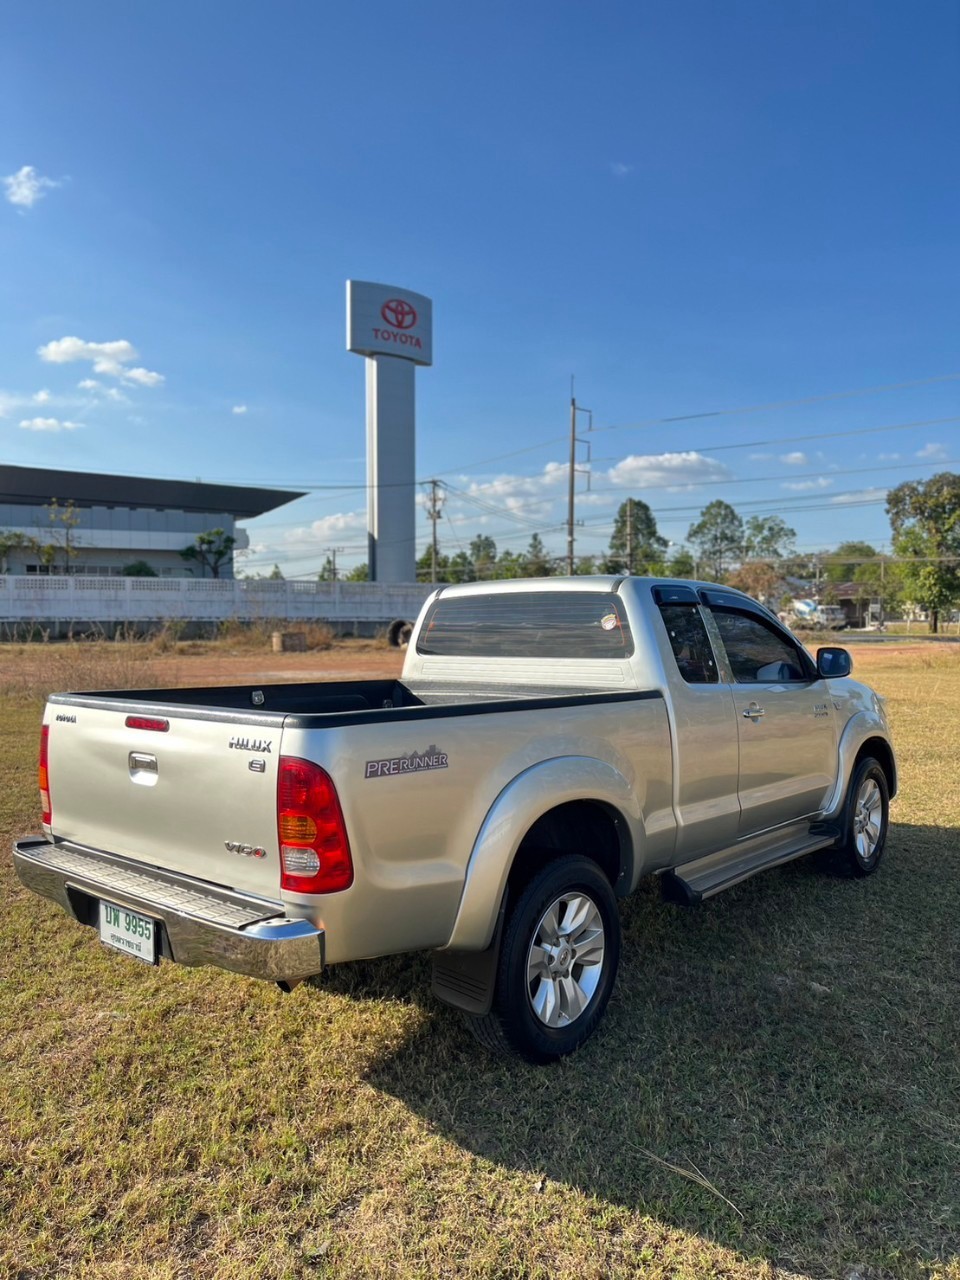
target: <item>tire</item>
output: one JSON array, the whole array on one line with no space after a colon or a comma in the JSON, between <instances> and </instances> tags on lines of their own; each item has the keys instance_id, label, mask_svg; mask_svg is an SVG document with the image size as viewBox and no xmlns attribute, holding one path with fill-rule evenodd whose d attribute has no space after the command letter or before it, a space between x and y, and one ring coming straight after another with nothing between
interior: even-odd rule
<instances>
[{"instance_id":1,"label":"tire","mask_svg":"<svg viewBox=\"0 0 960 1280\"><path fill-rule=\"evenodd\" d=\"M392 622L388 629L387 635L389 646L406 649L412 636L413 623L399 619Z\"/></svg>"},{"instance_id":2,"label":"tire","mask_svg":"<svg viewBox=\"0 0 960 1280\"><path fill-rule=\"evenodd\" d=\"M575 1051L588 1039L600 1022L614 986L621 948L621 931L617 903L610 884L596 864L584 856L564 855L552 860L532 877L508 913L499 957L491 1012L483 1017L466 1016L475 1038L492 1052L517 1055L534 1064L548 1063Z\"/></svg>"},{"instance_id":3,"label":"tire","mask_svg":"<svg viewBox=\"0 0 960 1280\"><path fill-rule=\"evenodd\" d=\"M879 762L871 757L866 757L859 762L852 775L842 816L842 835L830 854L830 865L835 872L851 877L863 878L875 872L884 853L889 823L889 794L886 776Z\"/></svg>"}]
</instances>

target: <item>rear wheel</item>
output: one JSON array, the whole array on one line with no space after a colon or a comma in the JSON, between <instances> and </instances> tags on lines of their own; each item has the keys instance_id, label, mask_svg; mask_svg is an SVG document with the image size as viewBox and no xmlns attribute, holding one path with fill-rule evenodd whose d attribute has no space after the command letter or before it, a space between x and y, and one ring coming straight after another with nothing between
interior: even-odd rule
<instances>
[{"instance_id":1,"label":"rear wheel","mask_svg":"<svg viewBox=\"0 0 960 1280\"><path fill-rule=\"evenodd\" d=\"M613 988L620 956L620 921L613 889L597 865L585 857L566 855L553 860L534 875L510 910L503 936L492 1009L488 1016L467 1018L476 1039L495 1052L515 1052L530 1062L545 1063L575 1051L593 1033L603 1014Z\"/></svg>"},{"instance_id":2,"label":"rear wheel","mask_svg":"<svg viewBox=\"0 0 960 1280\"><path fill-rule=\"evenodd\" d=\"M887 836L889 815L889 794L886 776L881 765L875 758L867 757L859 762L852 776L842 818L843 834L832 852L831 861L835 870L848 876L863 877L871 874L877 869L884 850Z\"/></svg>"}]
</instances>

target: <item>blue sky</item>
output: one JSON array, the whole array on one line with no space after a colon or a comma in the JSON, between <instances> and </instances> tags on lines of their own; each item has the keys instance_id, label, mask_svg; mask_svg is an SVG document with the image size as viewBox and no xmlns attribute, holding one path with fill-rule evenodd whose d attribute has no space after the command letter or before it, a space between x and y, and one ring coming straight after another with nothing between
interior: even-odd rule
<instances>
[{"instance_id":1,"label":"blue sky","mask_svg":"<svg viewBox=\"0 0 960 1280\"><path fill-rule=\"evenodd\" d=\"M328 545L344 546L343 565L365 558L363 361L344 350L344 280L352 277L404 285L434 298L435 366L418 372L418 478L441 477L451 486L439 532L450 553L482 531L521 551L535 528L562 550L571 373L579 401L593 410L591 492L580 477L578 553L605 549L616 507L627 495L646 499L675 544L705 503L720 496L746 514L782 513L802 548L823 549L849 537L887 544L886 487L959 464L960 412L958 305L960 10L953 0L779 3L712 0L648 3L288 3L132 5L105 0L81 6L37 0L5 15L0 51L0 299L0 459L16 463L262 484L333 486L250 524L249 570L317 571Z\"/></svg>"}]
</instances>

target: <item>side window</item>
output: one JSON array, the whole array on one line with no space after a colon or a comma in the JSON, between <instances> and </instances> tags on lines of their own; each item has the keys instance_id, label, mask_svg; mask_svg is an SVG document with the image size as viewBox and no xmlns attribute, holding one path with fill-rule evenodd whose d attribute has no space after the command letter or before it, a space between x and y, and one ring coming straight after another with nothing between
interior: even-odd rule
<instances>
[{"instance_id":1,"label":"side window","mask_svg":"<svg viewBox=\"0 0 960 1280\"><path fill-rule=\"evenodd\" d=\"M697 607L689 605L668 605L660 606L661 616L664 622L679 672L686 683L717 683L719 679L716 663L704 622Z\"/></svg>"},{"instance_id":2,"label":"side window","mask_svg":"<svg viewBox=\"0 0 960 1280\"><path fill-rule=\"evenodd\" d=\"M777 632L758 618L740 613L714 608L712 612L721 636L735 680L740 683L806 681L812 678L808 673L799 651Z\"/></svg>"}]
</instances>

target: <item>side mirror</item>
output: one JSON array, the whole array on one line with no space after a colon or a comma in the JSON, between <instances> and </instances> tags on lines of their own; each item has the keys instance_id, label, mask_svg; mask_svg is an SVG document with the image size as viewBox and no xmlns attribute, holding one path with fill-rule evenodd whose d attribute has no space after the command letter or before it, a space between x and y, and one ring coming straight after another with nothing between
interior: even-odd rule
<instances>
[{"instance_id":1,"label":"side mirror","mask_svg":"<svg viewBox=\"0 0 960 1280\"><path fill-rule=\"evenodd\" d=\"M832 678L848 676L852 670L852 660L848 651L838 647L822 647L817 650L817 665L818 675L823 678Z\"/></svg>"}]
</instances>

